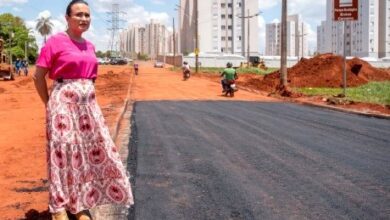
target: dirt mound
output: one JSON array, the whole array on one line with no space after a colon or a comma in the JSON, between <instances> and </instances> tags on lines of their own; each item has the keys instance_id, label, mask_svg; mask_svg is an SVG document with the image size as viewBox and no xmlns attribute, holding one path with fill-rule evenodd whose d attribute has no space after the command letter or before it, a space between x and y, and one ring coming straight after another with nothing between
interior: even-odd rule
<instances>
[{"instance_id":1,"label":"dirt mound","mask_svg":"<svg viewBox=\"0 0 390 220\"><path fill-rule=\"evenodd\" d=\"M322 54L310 59L303 58L294 66L288 69L288 74L287 72L289 86L294 87L342 87L343 57L330 54ZM356 58L347 61L346 69L347 75L347 86L352 87L359 86L367 83L370 81L379 81L390 80L390 76L389 72L373 67L368 63L358 58ZM280 75L279 70L264 77L264 80L259 83L259 89L267 91L274 91L280 80Z\"/></svg>"}]
</instances>

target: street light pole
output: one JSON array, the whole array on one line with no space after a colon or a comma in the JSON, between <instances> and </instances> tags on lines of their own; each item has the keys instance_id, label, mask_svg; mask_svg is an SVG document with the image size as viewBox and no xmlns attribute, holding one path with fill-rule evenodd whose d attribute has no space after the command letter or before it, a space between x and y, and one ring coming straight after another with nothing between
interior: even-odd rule
<instances>
[{"instance_id":1,"label":"street light pole","mask_svg":"<svg viewBox=\"0 0 390 220\"><path fill-rule=\"evenodd\" d=\"M175 21L173 16L173 66L175 66L175 62L176 58L175 59L176 55L176 38L175 25Z\"/></svg>"},{"instance_id":2,"label":"street light pole","mask_svg":"<svg viewBox=\"0 0 390 220\"><path fill-rule=\"evenodd\" d=\"M259 12L255 14L251 15L250 16L250 11L248 8L247 14L248 12L247 16L238 16L238 18L243 18L248 20L247 27L248 29L247 34L248 32L247 39L247 55L248 63L249 65L250 59L250 20L251 18L259 16L262 12Z\"/></svg>"},{"instance_id":3,"label":"street light pole","mask_svg":"<svg viewBox=\"0 0 390 220\"><path fill-rule=\"evenodd\" d=\"M303 21L301 25L302 31L302 33L300 34L296 34L292 36L295 36L297 38L301 38L301 43L299 45L301 46L301 58L304 57L304 47L303 49L304 36L308 34L306 33L304 33L304 25ZM299 62L299 47L298 49L298 53L297 62ZM299 41L297 42L299 43Z\"/></svg>"},{"instance_id":4,"label":"street light pole","mask_svg":"<svg viewBox=\"0 0 390 220\"><path fill-rule=\"evenodd\" d=\"M26 41L24 42L25 46L24 44L25 48L25 52L24 50L25 54L25 60L27 60L27 52L28 42Z\"/></svg>"},{"instance_id":5,"label":"street light pole","mask_svg":"<svg viewBox=\"0 0 390 220\"><path fill-rule=\"evenodd\" d=\"M198 22L198 0L195 0L195 22L196 26L195 35L196 42L195 43L195 61L196 73L198 73L199 66L199 47L198 30L199 27Z\"/></svg>"},{"instance_id":6,"label":"street light pole","mask_svg":"<svg viewBox=\"0 0 390 220\"><path fill-rule=\"evenodd\" d=\"M13 67L12 54L11 49L12 51L12 39L14 36L14 32L11 32L10 35L9 41L10 41L9 45L10 49L9 47L10 52L9 50L10 56L10 66L11 70Z\"/></svg>"},{"instance_id":7,"label":"street light pole","mask_svg":"<svg viewBox=\"0 0 390 220\"><path fill-rule=\"evenodd\" d=\"M281 62L280 75L281 77L280 82L283 87L286 87L287 85L287 0L282 0L282 8L281 31Z\"/></svg>"},{"instance_id":8,"label":"street light pole","mask_svg":"<svg viewBox=\"0 0 390 220\"><path fill-rule=\"evenodd\" d=\"M248 19L248 28L247 43L247 48L248 64L249 66L250 60L250 18L249 20L250 15L250 11L248 8L248 15L247 13Z\"/></svg>"},{"instance_id":9,"label":"street light pole","mask_svg":"<svg viewBox=\"0 0 390 220\"><path fill-rule=\"evenodd\" d=\"M302 27L301 40L301 44L302 52L301 56L303 59L304 55L304 34L305 36L304 31L304 24L302 21L302 25L301 29Z\"/></svg>"},{"instance_id":10,"label":"street light pole","mask_svg":"<svg viewBox=\"0 0 390 220\"><path fill-rule=\"evenodd\" d=\"M347 80L346 75L346 22L344 19L343 24L343 33L344 37L343 42L343 59L344 57L343 66L343 97L347 96L346 95Z\"/></svg>"}]
</instances>

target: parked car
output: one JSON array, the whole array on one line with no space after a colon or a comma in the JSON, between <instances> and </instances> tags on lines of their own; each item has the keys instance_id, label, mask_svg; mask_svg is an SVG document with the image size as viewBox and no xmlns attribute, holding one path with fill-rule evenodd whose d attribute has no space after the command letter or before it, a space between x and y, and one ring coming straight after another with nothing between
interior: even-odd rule
<instances>
[{"instance_id":1,"label":"parked car","mask_svg":"<svg viewBox=\"0 0 390 220\"><path fill-rule=\"evenodd\" d=\"M164 67L164 63L160 61L156 61L154 64L154 67L157 68L163 68Z\"/></svg>"},{"instance_id":2,"label":"parked car","mask_svg":"<svg viewBox=\"0 0 390 220\"><path fill-rule=\"evenodd\" d=\"M126 65L128 63L127 60L127 59L120 57L113 57L112 59L111 57L110 64L113 65Z\"/></svg>"},{"instance_id":3,"label":"parked car","mask_svg":"<svg viewBox=\"0 0 390 220\"><path fill-rule=\"evenodd\" d=\"M104 59L99 57L97 58L98 64L105 64L104 61Z\"/></svg>"}]
</instances>

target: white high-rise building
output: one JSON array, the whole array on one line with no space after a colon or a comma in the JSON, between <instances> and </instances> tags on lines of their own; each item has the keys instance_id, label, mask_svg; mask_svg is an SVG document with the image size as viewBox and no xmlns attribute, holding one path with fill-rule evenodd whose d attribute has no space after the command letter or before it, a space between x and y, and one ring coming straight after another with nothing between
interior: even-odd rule
<instances>
[{"instance_id":1,"label":"white high-rise building","mask_svg":"<svg viewBox=\"0 0 390 220\"><path fill-rule=\"evenodd\" d=\"M280 27L281 29L281 24L279 23L268 23L270 24L266 24L266 28L265 43L266 41L265 50L265 55L270 56L279 56L281 51L281 47L280 42L281 35L280 34L281 32Z\"/></svg>"},{"instance_id":2,"label":"white high-rise building","mask_svg":"<svg viewBox=\"0 0 390 220\"><path fill-rule=\"evenodd\" d=\"M324 21L322 21L320 26L317 27L317 51L326 51L329 46L325 44L328 42L330 42L330 41L326 39L326 33L327 31L326 26L326 22Z\"/></svg>"},{"instance_id":3,"label":"white high-rise building","mask_svg":"<svg viewBox=\"0 0 390 220\"><path fill-rule=\"evenodd\" d=\"M300 57L309 55L308 54L307 25L303 23L300 15L290 15L287 19L287 56L295 56ZM265 55L272 56L280 56L281 52L281 23L271 23L266 25L266 36Z\"/></svg>"},{"instance_id":4,"label":"white high-rise building","mask_svg":"<svg viewBox=\"0 0 390 220\"><path fill-rule=\"evenodd\" d=\"M126 54L134 58L135 58L137 54L144 54L148 55L151 59L156 59L158 55L162 55L173 52L168 49L173 48L169 46L169 36L173 33L169 33L165 26L152 20L151 19L151 23L144 26L137 24L133 24L129 26L128 30L121 33L120 40L121 44L121 49L122 53Z\"/></svg>"},{"instance_id":5,"label":"white high-rise building","mask_svg":"<svg viewBox=\"0 0 390 220\"><path fill-rule=\"evenodd\" d=\"M198 9L199 13L198 20L198 44L200 52L217 54L224 53L232 53L247 56L249 41L249 51L250 55L258 55L258 20L256 16L249 19L239 18L243 16L258 14L258 0L198 0ZM194 0L180 0L180 4L178 9L179 27L179 32L180 52L186 54L194 52L196 44L196 17L194 4ZM248 28L249 21L249 30Z\"/></svg>"},{"instance_id":6,"label":"white high-rise building","mask_svg":"<svg viewBox=\"0 0 390 220\"><path fill-rule=\"evenodd\" d=\"M359 21L346 21L345 26L345 35L343 31L343 22L337 22L333 20L334 9L333 0L327 0L327 15L326 20L316 30L324 30L316 32L321 35L316 38L320 40L317 44L317 49L319 53L332 53L342 55L344 50L344 35L345 37L345 46L346 56L367 57L371 57L378 58L386 56L390 56L390 6L390 0L359 0Z\"/></svg>"},{"instance_id":7,"label":"white high-rise building","mask_svg":"<svg viewBox=\"0 0 390 220\"><path fill-rule=\"evenodd\" d=\"M382 0L384 1L380 1L379 8L379 57L390 57L390 0Z\"/></svg>"}]
</instances>

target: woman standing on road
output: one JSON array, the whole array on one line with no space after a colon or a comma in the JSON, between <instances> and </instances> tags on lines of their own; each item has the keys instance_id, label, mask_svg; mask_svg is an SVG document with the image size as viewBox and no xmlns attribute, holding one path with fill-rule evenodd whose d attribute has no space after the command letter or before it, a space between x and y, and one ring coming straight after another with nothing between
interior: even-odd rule
<instances>
[{"instance_id":1,"label":"woman standing on road","mask_svg":"<svg viewBox=\"0 0 390 220\"><path fill-rule=\"evenodd\" d=\"M94 82L97 76L97 62L94 45L82 37L83 33L88 30L91 20L88 3L82 0L72 0L66 10L66 17L68 28L65 32L56 34L49 39L42 49L36 64L36 71L34 77L35 86L39 95L46 106L47 134L48 143L47 148L48 177L49 181L49 210L52 214L52 219L68 219L66 211L76 215L77 219L90 219L89 209L98 205L111 203L129 206L133 204L133 198L127 172L124 168L116 148L111 138L100 109L95 98ZM45 76L48 72L50 79L55 80L49 96Z\"/></svg>"}]
</instances>

